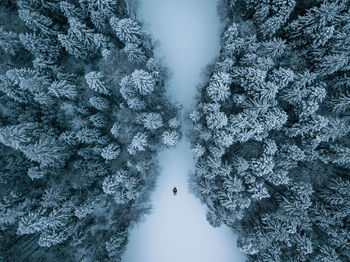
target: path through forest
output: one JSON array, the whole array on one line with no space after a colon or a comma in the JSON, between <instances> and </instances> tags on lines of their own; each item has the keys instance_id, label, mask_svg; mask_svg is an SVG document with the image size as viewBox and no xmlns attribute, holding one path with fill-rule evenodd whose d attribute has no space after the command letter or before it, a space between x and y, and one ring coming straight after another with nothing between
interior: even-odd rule
<instances>
[{"instance_id":1,"label":"path through forest","mask_svg":"<svg viewBox=\"0 0 350 262\"><path fill-rule=\"evenodd\" d=\"M228 227L213 228L205 219L205 208L196 197L189 193L187 180L189 171L194 169L194 164L188 139L184 138L177 147L171 150L164 150L158 155L161 168L161 173L157 183L157 187L151 196L153 208L151 215L147 216L145 221L131 230L128 246L123 258L123 262L237 262L246 260L236 246L236 238ZM160 47L157 51L157 56L164 59L167 65L173 73L168 92L174 100L184 104L184 113L188 110L193 101L202 68L215 58L219 50L219 35L220 23L216 11L217 0L140 0L141 4L137 17L145 22L148 31L156 39L160 39ZM177 197L172 194L173 185L177 187L178 191Z\"/></svg>"}]
</instances>

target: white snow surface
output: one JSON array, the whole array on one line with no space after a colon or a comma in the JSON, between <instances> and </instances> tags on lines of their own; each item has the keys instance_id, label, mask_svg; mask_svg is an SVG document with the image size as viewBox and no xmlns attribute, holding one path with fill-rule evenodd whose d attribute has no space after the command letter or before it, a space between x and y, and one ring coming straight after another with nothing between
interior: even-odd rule
<instances>
[{"instance_id":1,"label":"white snow surface","mask_svg":"<svg viewBox=\"0 0 350 262\"><path fill-rule=\"evenodd\" d=\"M127 249L123 256L122 262L238 262L245 261L245 257L238 249L236 245L236 237L227 226L213 227L206 221L205 208L197 198L188 191L188 173L194 170L194 163L189 141L185 136L175 148L161 151L158 156L161 172L157 182L157 186L151 197L153 209L151 214L146 217L145 221L137 225L131 229ZM216 12L217 0L140 0L141 4L138 13L138 18L146 24L146 29L155 39L159 39L160 45L156 52L157 56L164 61L173 73L167 91L174 101L178 101L184 105L184 113L188 110L193 102L202 69L215 58L219 50L219 38L220 22ZM173 195L172 190L175 185L178 190L177 196Z\"/></svg>"}]
</instances>

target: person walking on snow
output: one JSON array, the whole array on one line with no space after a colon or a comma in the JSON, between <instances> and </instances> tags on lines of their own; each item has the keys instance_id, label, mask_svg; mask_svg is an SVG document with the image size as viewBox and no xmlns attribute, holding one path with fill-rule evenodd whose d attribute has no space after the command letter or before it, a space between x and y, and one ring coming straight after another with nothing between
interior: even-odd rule
<instances>
[{"instance_id":1,"label":"person walking on snow","mask_svg":"<svg viewBox=\"0 0 350 262\"><path fill-rule=\"evenodd\" d=\"M177 193L177 188L175 186L173 189L173 194L176 195Z\"/></svg>"}]
</instances>

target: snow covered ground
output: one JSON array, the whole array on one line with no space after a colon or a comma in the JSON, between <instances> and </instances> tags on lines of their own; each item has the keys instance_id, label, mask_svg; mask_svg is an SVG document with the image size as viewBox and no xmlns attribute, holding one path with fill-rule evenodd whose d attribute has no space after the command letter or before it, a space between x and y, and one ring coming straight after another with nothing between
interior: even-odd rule
<instances>
[{"instance_id":1,"label":"snow covered ground","mask_svg":"<svg viewBox=\"0 0 350 262\"><path fill-rule=\"evenodd\" d=\"M215 229L207 223L205 216L205 209L198 199L188 192L188 185L187 180L189 171L195 169L189 142L185 137L177 147L171 150L163 150L159 155L159 160L161 167L161 174L157 182L157 188L152 194L152 200L153 210L151 215L147 216L146 221L131 230L129 241L126 252L123 257L123 262L238 262L245 261L243 254L236 248L236 238L226 225ZM168 67L173 71L173 77L167 91L174 100L181 102L184 106L185 112L193 101L202 68L214 59L219 49L219 19L216 13L216 0L141 0L138 16L148 25L147 29L155 39L160 39L160 46L157 52L158 57L163 58ZM176 186L178 190L178 195L174 196L171 189Z\"/></svg>"}]
</instances>

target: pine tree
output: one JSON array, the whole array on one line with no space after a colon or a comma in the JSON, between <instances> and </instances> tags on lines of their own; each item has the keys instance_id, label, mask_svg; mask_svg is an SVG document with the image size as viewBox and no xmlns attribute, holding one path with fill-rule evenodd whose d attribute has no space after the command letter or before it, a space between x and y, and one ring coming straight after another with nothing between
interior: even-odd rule
<instances>
[{"instance_id":1,"label":"pine tree","mask_svg":"<svg viewBox=\"0 0 350 262\"><path fill-rule=\"evenodd\" d=\"M106 85L103 80L104 77L102 73L100 72L93 71L85 75L86 82L87 82L89 87L95 91L99 93L105 94L109 94L109 90L107 89Z\"/></svg>"},{"instance_id":2,"label":"pine tree","mask_svg":"<svg viewBox=\"0 0 350 262\"><path fill-rule=\"evenodd\" d=\"M113 143L111 144L102 149L101 155L104 159L108 160L112 160L117 158L118 157L120 153L120 149L118 145Z\"/></svg>"},{"instance_id":3,"label":"pine tree","mask_svg":"<svg viewBox=\"0 0 350 262\"><path fill-rule=\"evenodd\" d=\"M231 82L230 75L226 73L220 72L221 73L214 74L207 88L207 92L210 98L215 102L224 101L229 97L231 93L230 90L230 86Z\"/></svg>"},{"instance_id":4,"label":"pine tree","mask_svg":"<svg viewBox=\"0 0 350 262\"><path fill-rule=\"evenodd\" d=\"M335 97L329 101L329 106L332 111L339 114L340 113L344 113L350 109L350 96L348 92L344 93L340 93Z\"/></svg>"},{"instance_id":5,"label":"pine tree","mask_svg":"<svg viewBox=\"0 0 350 262\"><path fill-rule=\"evenodd\" d=\"M132 155L138 152L145 151L147 146L148 146L147 137L148 136L144 133L138 132L133 138L131 142L131 143L128 148L128 152Z\"/></svg>"},{"instance_id":6,"label":"pine tree","mask_svg":"<svg viewBox=\"0 0 350 262\"><path fill-rule=\"evenodd\" d=\"M206 121L209 129L219 129L227 125L228 121L226 114L223 112L218 111L214 111L206 116Z\"/></svg>"},{"instance_id":7,"label":"pine tree","mask_svg":"<svg viewBox=\"0 0 350 262\"><path fill-rule=\"evenodd\" d=\"M36 137L38 137L40 131L39 130L39 125L36 123L28 123L30 122L22 124L4 127L0 127L0 142L7 146L11 147L17 150L25 150L25 147L30 144L34 142Z\"/></svg>"},{"instance_id":8,"label":"pine tree","mask_svg":"<svg viewBox=\"0 0 350 262\"><path fill-rule=\"evenodd\" d=\"M196 144L192 149L194 156L197 158L201 157L205 153L205 149L202 145L198 144Z\"/></svg>"},{"instance_id":9,"label":"pine tree","mask_svg":"<svg viewBox=\"0 0 350 262\"><path fill-rule=\"evenodd\" d=\"M69 24L70 26L68 31L68 35L62 34L58 34L58 39L67 52L72 55L76 58L86 59L95 55L100 48L106 45L106 37L103 37L99 34L94 32L94 30L90 28L86 25L79 21L75 18L69 18Z\"/></svg>"},{"instance_id":10,"label":"pine tree","mask_svg":"<svg viewBox=\"0 0 350 262\"><path fill-rule=\"evenodd\" d=\"M113 30L118 38L125 43L131 42L130 43L140 44L141 40L142 33L140 25L135 21L131 20L130 18L120 19L119 19L115 17L111 17L110 22L111 25Z\"/></svg>"},{"instance_id":11,"label":"pine tree","mask_svg":"<svg viewBox=\"0 0 350 262\"><path fill-rule=\"evenodd\" d=\"M19 87L15 86L11 80L5 76L0 76L0 90L7 96L15 101L19 102L20 103L29 103L32 98L26 91L20 89Z\"/></svg>"},{"instance_id":12,"label":"pine tree","mask_svg":"<svg viewBox=\"0 0 350 262\"><path fill-rule=\"evenodd\" d=\"M131 80L135 88L141 95L145 95L153 92L155 88L155 81L152 75L146 71L142 70L135 70L131 75Z\"/></svg>"},{"instance_id":13,"label":"pine tree","mask_svg":"<svg viewBox=\"0 0 350 262\"><path fill-rule=\"evenodd\" d=\"M76 132L76 137L79 142L89 144L96 143L101 135L100 130L98 129L85 127Z\"/></svg>"},{"instance_id":14,"label":"pine tree","mask_svg":"<svg viewBox=\"0 0 350 262\"><path fill-rule=\"evenodd\" d=\"M105 111L109 109L110 108L110 104L108 100L106 98L99 96L92 96L94 97L90 97L89 102L94 108L101 111Z\"/></svg>"},{"instance_id":15,"label":"pine tree","mask_svg":"<svg viewBox=\"0 0 350 262\"><path fill-rule=\"evenodd\" d=\"M107 177L103 182L103 190L106 194L111 195L113 196L116 203L119 204L125 204L134 199L138 196L137 190L138 184L138 182L136 178L132 177L129 176L128 172L124 170L119 170L121 171L118 171L113 175Z\"/></svg>"},{"instance_id":16,"label":"pine tree","mask_svg":"<svg viewBox=\"0 0 350 262\"><path fill-rule=\"evenodd\" d=\"M176 129L180 127L181 124L178 118L173 118L169 120L168 123L169 127L172 128Z\"/></svg>"},{"instance_id":17,"label":"pine tree","mask_svg":"<svg viewBox=\"0 0 350 262\"><path fill-rule=\"evenodd\" d=\"M23 152L27 158L31 160L39 163L41 167L62 167L70 155L67 147L55 139L51 137L44 137L39 139L39 141L33 144L26 146L23 150Z\"/></svg>"},{"instance_id":18,"label":"pine tree","mask_svg":"<svg viewBox=\"0 0 350 262\"><path fill-rule=\"evenodd\" d=\"M98 128L102 128L106 126L108 121L108 118L105 113L101 112L99 112L95 114L91 116L90 116L89 120L91 121L93 126Z\"/></svg>"},{"instance_id":19,"label":"pine tree","mask_svg":"<svg viewBox=\"0 0 350 262\"><path fill-rule=\"evenodd\" d=\"M20 48L19 43L18 35L16 33L12 32L7 32L0 28L0 46L3 50L6 53L10 55L14 56L19 49Z\"/></svg>"},{"instance_id":20,"label":"pine tree","mask_svg":"<svg viewBox=\"0 0 350 262\"><path fill-rule=\"evenodd\" d=\"M61 98L59 97L64 97L72 100L76 99L76 98L78 95L77 87L74 85L65 80L61 80L63 81L56 81L51 84L48 88L48 93L56 97Z\"/></svg>"},{"instance_id":21,"label":"pine tree","mask_svg":"<svg viewBox=\"0 0 350 262\"><path fill-rule=\"evenodd\" d=\"M124 48L123 50L127 56L128 60L132 63L138 64L142 64L146 62L146 58L147 59L143 50L137 44L133 43L127 43Z\"/></svg>"},{"instance_id":22,"label":"pine tree","mask_svg":"<svg viewBox=\"0 0 350 262\"><path fill-rule=\"evenodd\" d=\"M178 141L180 138L178 132L174 131L166 131L162 133L161 139L162 143L167 146L175 146Z\"/></svg>"},{"instance_id":23,"label":"pine tree","mask_svg":"<svg viewBox=\"0 0 350 262\"><path fill-rule=\"evenodd\" d=\"M31 52L34 56L46 59L55 60L59 57L60 53L60 49L56 42L57 41L52 38L48 37L44 37L34 32L35 33L30 33L20 34L19 37L21 42L25 49L26 49Z\"/></svg>"},{"instance_id":24,"label":"pine tree","mask_svg":"<svg viewBox=\"0 0 350 262\"><path fill-rule=\"evenodd\" d=\"M82 10L78 8L73 4L66 1L60 1L60 7L65 16L69 19L72 18L77 18L80 20L84 20L87 18L86 14Z\"/></svg>"},{"instance_id":25,"label":"pine tree","mask_svg":"<svg viewBox=\"0 0 350 262\"><path fill-rule=\"evenodd\" d=\"M17 230L17 234L21 235L28 234L32 234L38 232L40 232L43 227L42 223L40 219L41 214L38 212L28 212L28 214L26 214L26 216L21 217L20 221L19 221Z\"/></svg>"},{"instance_id":26,"label":"pine tree","mask_svg":"<svg viewBox=\"0 0 350 262\"><path fill-rule=\"evenodd\" d=\"M54 230L50 229L46 229L42 234L41 232L39 240L38 242L39 246L44 247L49 247L62 243L67 240L68 236L63 232L58 232Z\"/></svg>"},{"instance_id":27,"label":"pine tree","mask_svg":"<svg viewBox=\"0 0 350 262\"><path fill-rule=\"evenodd\" d=\"M161 115L157 113L147 113L142 117L142 121L145 128L150 130L154 130L159 128L163 126L163 123Z\"/></svg>"},{"instance_id":28,"label":"pine tree","mask_svg":"<svg viewBox=\"0 0 350 262\"><path fill-rule=\"evenodd\" d=\"M52 19L33 10L23 9L19 9L18 14L19 12L19 18L25 22L26 26L35 32L39 32L45 35L49 36L56 35L57 33L56 27L54 25Z\"/></svg>"}]
</instances>

